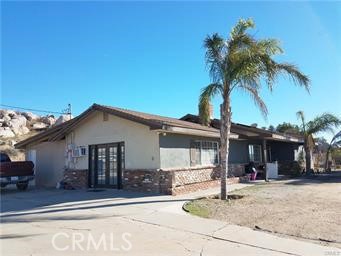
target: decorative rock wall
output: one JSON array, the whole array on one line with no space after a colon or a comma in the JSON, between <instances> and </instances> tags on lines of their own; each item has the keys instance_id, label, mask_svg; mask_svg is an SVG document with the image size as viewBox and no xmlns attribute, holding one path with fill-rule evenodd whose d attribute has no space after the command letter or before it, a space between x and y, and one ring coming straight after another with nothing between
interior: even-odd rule
<instances>
[{"instance_id":1,"label":"decorative rock wall","mask_svg":"<svg viewBox=\"0 0 341 256\"><path fill-rule=\"evenodd\" d=\"M179 186L183 186L189 184L198 183L202 182L215 180L220 178L220 172L219 168L213 167L209 167L211 168L194 168L183 170L177 170L173 171L174 181L173 186L177 187Z\"/></svg>"},{"instance_id":2,"label":"decorative rock wall","mask_svg":"<svg viewBox=\"0 0 341 256\"><path fill-rule=\"evenodd\" d=\"M148 170L144 169L138 170L123 170L123 189L136 191L157 193L173 195L182 194L215 187L220 186L220 171L218 167L204 167L199 168L195 168L176 170ZM88 170L83 170L65 169L63 182L64 181L66 185L66 188L75 189L84 189L88 187ZM231 165L230 170L236 173L244 173L241 165ZM230 177L226 180L229 184L234 183L238 183L243 177Z\"/></svg>"},{"instance_id":3,"label":"decorative rock wall","mask_svg":"<svg viewBox=\"0 0 341 256\"><path fill-rule=\"evenodd\" d=\"M231 177L237 177L244 176L245 174L245 164L229 164L229 171L228 176Z\"/></svg>"},{"instance_id":4,"label":"decorative rock wall","mask_svg":"<svg viewBox=\"0 0 341 256\"><path fill-rule=\"evenodd\" d=\"M69 169L65 169L64 171L64 175L63 179L64 185L66 189L86 189L88 186L88 170L81 170Z\"/></svg>"},{"instance_id":5,"label":"decorative rock wall","mask_svg":"<svg viewBox=\"0 0 341 256\"><path fill-rule=\"evenodd\" d=\"M202 167L200 168L195 168L176 170L125 170L123 176L123 189L167 194L171 194L173 195L187 193L205 189L215 187L220 185L220 171L218 167ZM231 165L230 172L238 174L241 176L245 174L244 167L243 165ZM228 183L239 183L240 177L233 177L228 178Z\"/></svg>"},{"instance_id":6,"label":"decorative rock wall","mask_svg":"<svg viewBox=\"0 0 341 256\"><path fill-rule=\"evenodd\" d=\"M172 182L173 177L171 172L164 171L160 170L124 170L123 175L123 189L139 191L159 193L166 194L171 194Z\"/></svg>"}]
</instances>

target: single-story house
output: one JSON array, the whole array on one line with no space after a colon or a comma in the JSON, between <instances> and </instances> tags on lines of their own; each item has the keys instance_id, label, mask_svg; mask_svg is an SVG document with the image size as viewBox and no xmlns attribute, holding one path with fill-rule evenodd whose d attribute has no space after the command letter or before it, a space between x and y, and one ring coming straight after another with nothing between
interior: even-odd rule
<instances>
[{"instance_id":1,"label":"single-story house","mask_svg":"<svg viewBox=\"0 0 341 256\"><path fill-rule=\"evenodd\" d=\"M75 188L100 188L100 187L148 191L170 194L174 194L217 186L219 182L219 171L217 167L219 163L219 120L213 118L211 126L204 126L200 124L197 115L187 115L179 119L166 117L118 108L94 104L76 118L51 128L16 144L17 148L25 149L27 159L35 162L36 186L49 187L55 187L58 182L63 181ZM245 175L245 166L251 161L258 163L277 162L291 162L295 160L295 151L303 142L300 138L234 123L231 129L230 151L229 158L229 178L237 177Z\"/></svg>"}]
</instances>

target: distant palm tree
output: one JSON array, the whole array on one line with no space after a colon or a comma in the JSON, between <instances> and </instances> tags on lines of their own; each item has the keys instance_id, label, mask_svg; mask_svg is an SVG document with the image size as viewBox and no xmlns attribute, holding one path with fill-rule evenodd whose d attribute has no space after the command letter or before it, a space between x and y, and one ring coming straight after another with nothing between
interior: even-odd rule
<instances>
[{"instance_id":1,"label":"distant palm tree","mask_svg":"<svg viewBox=\"0 0 341 256\"><path fill-rule=\"evenodd\" d=\"M324 170L326 171L331 167L328 164L329 155L332 148L337 148L340 144L341 146L341 131L340 131L336 134L335 134L330 143L326 153L325 165Z\"/></svg>"},{"instance_id":2,"label":"distant palm tree","mask_svg":"<svg viewBox=\"0 0 341 256\"><path fill-rule=\"evenodd\" d=\"M297 118L301 120L301 133L303 134L304 138L305 161L306 167L306 172L308 172L311 168L312 154L312 150L314 146L314 140L313 136L319 132L332 131L333 128L341 125L341 120L333 114L325 113L316 117L312 120L306 123L305 117L303 111L297 111Z\"/></svg>"},{"instance_id":3,"label":"distant palm tree","mask_svg":"<svg viewBox=\"0 0 341 256\"><path fill-rule=\"evenodd\" d=\"M229 142L231 123L231 94L234 89L239 89L249 94L261 111L265 118L268 112L267 108L260 95L261 81L263 78L267 86L271 91L278 75L285 74L289 75L295 83L309 90L309 78L305 75L301 73L295 65L287 63L278 63L272 57L283 52L278 41L274 39L267 39L257 40L251 35L247 33L247 29L255 27L252 19L244 20L240 19L237 24L233 27L229 37L225 40L216 33L206 38L204 44L206 51L206 61L212 81L208 86L202 89L199 101L199 110L201 121L204 125L209 125L210 119L210 102L213 97L217 95L221 96L223 101L220 107L221 124L220 128L221 192L221 199L225 201L227 194L226 182L228 167Z\"/></svg>"}]
</instances>

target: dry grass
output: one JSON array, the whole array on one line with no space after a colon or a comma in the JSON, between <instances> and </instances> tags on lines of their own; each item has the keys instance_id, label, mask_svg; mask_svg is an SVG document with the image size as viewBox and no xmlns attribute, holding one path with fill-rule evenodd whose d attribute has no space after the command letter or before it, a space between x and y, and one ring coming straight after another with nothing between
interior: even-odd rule
<instances>
[{"instance_id":1,"label":"dry grass","mask_svg":"<svg viewBox=\"0 0 341 256\"><path fill-rule=\"evenodd\" d=\"M264 184L260 184L232 192L245 196L237 200L223 201L211 198L202 199L191 202L190 207L197 210L202 210L207 217L225 221L230 223L275 233L282 236L288 236L337 247L341 248L341 173L334 174L311 179L294 180L273 182ZM192 214L200 215L201 213L197 211Z\"/></svg>"}]
</instances>

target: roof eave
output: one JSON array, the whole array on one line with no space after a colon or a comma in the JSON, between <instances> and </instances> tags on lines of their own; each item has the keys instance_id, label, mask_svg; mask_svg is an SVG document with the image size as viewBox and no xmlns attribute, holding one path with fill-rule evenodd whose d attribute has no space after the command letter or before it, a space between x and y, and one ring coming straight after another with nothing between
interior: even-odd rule
<instances>
[{"instance_id":1,"label":"roof eave","mask_svg":"<svg viewBox=\"0 0 341 256\"><path fill-rule=\"evenodd\" d=\"M176 126L165 125L160 129L156 130L156 131L161 132L177 134L192 135L205 137L220 138L220 134L219 130L215 131L211 131L196 129L182 127ZM240 137L236 134L231 133L230 136L231 139L237 139Z\"/></svg>"}]
</instances>

